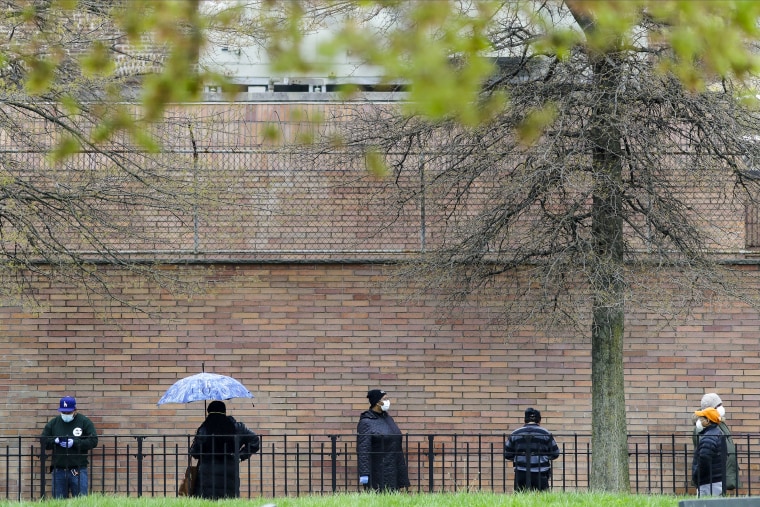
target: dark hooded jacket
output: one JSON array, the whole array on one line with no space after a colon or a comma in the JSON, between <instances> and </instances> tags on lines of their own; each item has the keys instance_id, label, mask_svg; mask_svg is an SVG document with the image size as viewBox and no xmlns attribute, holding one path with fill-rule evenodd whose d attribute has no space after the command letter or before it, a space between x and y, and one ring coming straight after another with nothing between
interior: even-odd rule
<instances>
[{"instance_id":1,"label":"dark hooded jacket","mask_svg":"<svg viewBox=\"0 0 760 507\"><path fill-rule=\"evenodd\" d=\"M369 480L369 487L376 490L396 490L410 486L406 461L403 449L403 437L400 430L390 415L385 412L379 413L368 410L361 414L357 429L357 451L359 476L367 476Z\"/></svg>"},{"instance_id":2,"label":"dark hooded jacket","mask_svg":"<svg viewBox=\"0 0 760 507\"><path fill-rule=\"evenodd\" d=\"M698 440L693 459L692 468L692 481L697 486L716 483L724 481L726 470L726 461L727 451L726 438L717 424L712 424L698 434Z\"/></svg>"},{"instance_id":3,"label":"dark hooded jacket","mask_svg":"<svg viewBox=\"0 0 760 507\"><path fill-rule=\"evenodd\" d=\"M259 437L242 423L237 421L231 416L219 413L210 413L204 422L198 429L189 451L190 455L199 460L198 471L198 478L193 495L208 499L229 498L240 497L239 462L247 459L259 450Z\"/></svg>"}]
</instances>

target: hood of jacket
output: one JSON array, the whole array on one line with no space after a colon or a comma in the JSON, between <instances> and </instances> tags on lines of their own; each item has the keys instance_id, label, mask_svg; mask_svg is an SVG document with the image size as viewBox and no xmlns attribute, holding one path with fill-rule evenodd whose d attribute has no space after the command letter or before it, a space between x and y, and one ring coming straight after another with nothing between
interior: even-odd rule
<instances>
[{"instance_id":1,"label":"hood of jacket","mask_svg":"<svg viewBox=\"0 0 760 507\"><path fill-rule=\"evenodd\" d=\"M360 414L360 419L378 419L383 418L387 416L387 412L378 413L370 409Z\"/></svg>"}]
</instances>

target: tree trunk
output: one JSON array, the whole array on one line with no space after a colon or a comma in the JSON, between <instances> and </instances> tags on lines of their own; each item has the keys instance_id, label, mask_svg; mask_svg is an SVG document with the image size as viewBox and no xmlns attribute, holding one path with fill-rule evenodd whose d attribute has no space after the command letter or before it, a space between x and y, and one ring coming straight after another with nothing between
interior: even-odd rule
<instances>
[{"instance_id":1,"label":"tree trunk","mask_svg":"<svg viewBox=\"0 0 760 507\"><path fill-rule=\"evenodd\" d=\"M596 491L629 492L630 488L627 448L627 436L623 366L622 356L623 312L621 307L596 305L593 312L592 341L592 460L590 483L591 489Z\"/></svg>"},{"instance_id":2,"label":"tree trunk","mask_svg":"<svg viewBox=\"0 0 760 507\"><path fill-rule=\"evenodd\" d=\"M627 446L627 434L623 354L624 318L624 256L622 205L622 175L623 165L621 132L618 126L624 113L619 110L615 95L621 84L621 65L618 39L611 36L605 49L586 48L592 66L595 92L591 98L596 105L590 117L590 140L592 148L592 173L594 181L592 212L592 258L594 262L589 275L593 301L592 320L592 459L590 488L597 491L630 492ZM572 14L587 35L594 35L600 40L594 20L579 2L568 0L567 4Z\"/></svg>"},{"instance_id":3,"label":"tree trunk","mask_svg":"<svg viewBox=\"0 0 760 507\"><path fill-rule=\"evenodd\" d=\"M590 484L592 490L619 492L630 492L628 460L623 355L624 309L624 263L623 226L621 197L622 161L621 134L617 126L620 112L616 110L614 93L619 83L619 69L614 57L608 54L594 61L595 83L599 93L597 107L592 114L591 140L593 148L592 167L594 178L594 189L592 211L593 259L597 260L591 271L591 285L593 300L592 345L592 462Z\"/></svg>"}]
</instances>

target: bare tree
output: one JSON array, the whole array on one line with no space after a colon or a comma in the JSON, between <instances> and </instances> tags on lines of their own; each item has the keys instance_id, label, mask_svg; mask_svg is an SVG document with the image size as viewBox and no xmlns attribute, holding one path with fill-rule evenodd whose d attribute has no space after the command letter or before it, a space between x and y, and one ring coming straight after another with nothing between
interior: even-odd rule
<instances>
[{"instance_id":1,"label":"bare tree","mask_svg":"<svg viewBox=\"0 0 760 507\"><path fill-rule=\"evenodd\" d=\"M165 256L192 249L192 241L183 238L199 213L221 196L212 186L224 182L198 179L198 144L203 144L200 123L211 129L212 121L199 118L203 111L173 107L162 123L140 122L141 110L128 100L136 95L143 76L162 68L164 52L156 45L139 48L130 45L114 23L112 8L123 3L79 2L76 9L61 9L53 1L6 0L2 2L3 63L0 74L0 297L15 300L30 295L33 278L42 277L64 284L82 284L94 292L129 303L108 269L98 269L97 265L116 266L156 280L162 287L193 291L193 280L185 279L176 271L157 268ZM101 62L118 62L109 73L92 72L98 53L103 52ZM137 122L141 138L130 136L123 127Z\"/></svg>"},{"instance_id":2,"label":"bare tree","mask_svg":"<svg viewBox=\"0 0 760 507\"><path fill-rule=\"evenodd\" d=\"M345 123L343 153L349 157L382 155L390 174L386 190L396 196L388 221L412 212L423 215L427 236L422 254L401 269L400 277L417 282L419 291L446 293L452 306L463 299L498 294L505 301L504 322L514 326L572 327L590 338L592 358L593 461L590 486L595 490L625 491L629 490L623 357L625 311L645 309L673 317L717 294L757 305L759 300L744 290L747 274L726 260L735 259L744 245L737 242L727 223L742 219L745 207L756 202L760 188L752 170L760 155L760 146L749 140L760 127L756 114L741 103L742 89L726 79L704 93L691 92L676 78L657 70L662 58L670 54L667 45L654 46L648 38L660 26L641 26L636 33L612 36L604 46L577 44L568 56L538 52L530 45L547 33L534 21L539 18L578 29L599 41L593 18L569 6L535 1L535 17L509 11L507 1L491 34L494 47L504 55L496 60L497 72L483 93L506 90L511 102L489 122L469 130L452 121L433 122L400 113L395 107L357 107L349 118L334 118L335 123ZM666 276L668 285L652 282ZM319 148L334 153L334 144Z\"/></svg>"}]
</instances>

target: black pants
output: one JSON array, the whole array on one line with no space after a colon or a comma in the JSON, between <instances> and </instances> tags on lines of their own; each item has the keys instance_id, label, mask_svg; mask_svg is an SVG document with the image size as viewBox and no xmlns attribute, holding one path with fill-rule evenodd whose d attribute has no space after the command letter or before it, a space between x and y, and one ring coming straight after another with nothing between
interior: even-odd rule
<instances>
[{"instance_id":1,"label":"black pants","mask_svg":"<svg viewBox=\"0 0 760 507\"><path fill-rule=\"evenodd\" d=\"M514 491L540 491L549 489L549 483L550 471L542 472L531 472L520 470L515 470L514 485Z\"/></svg>"}]
</instances>

